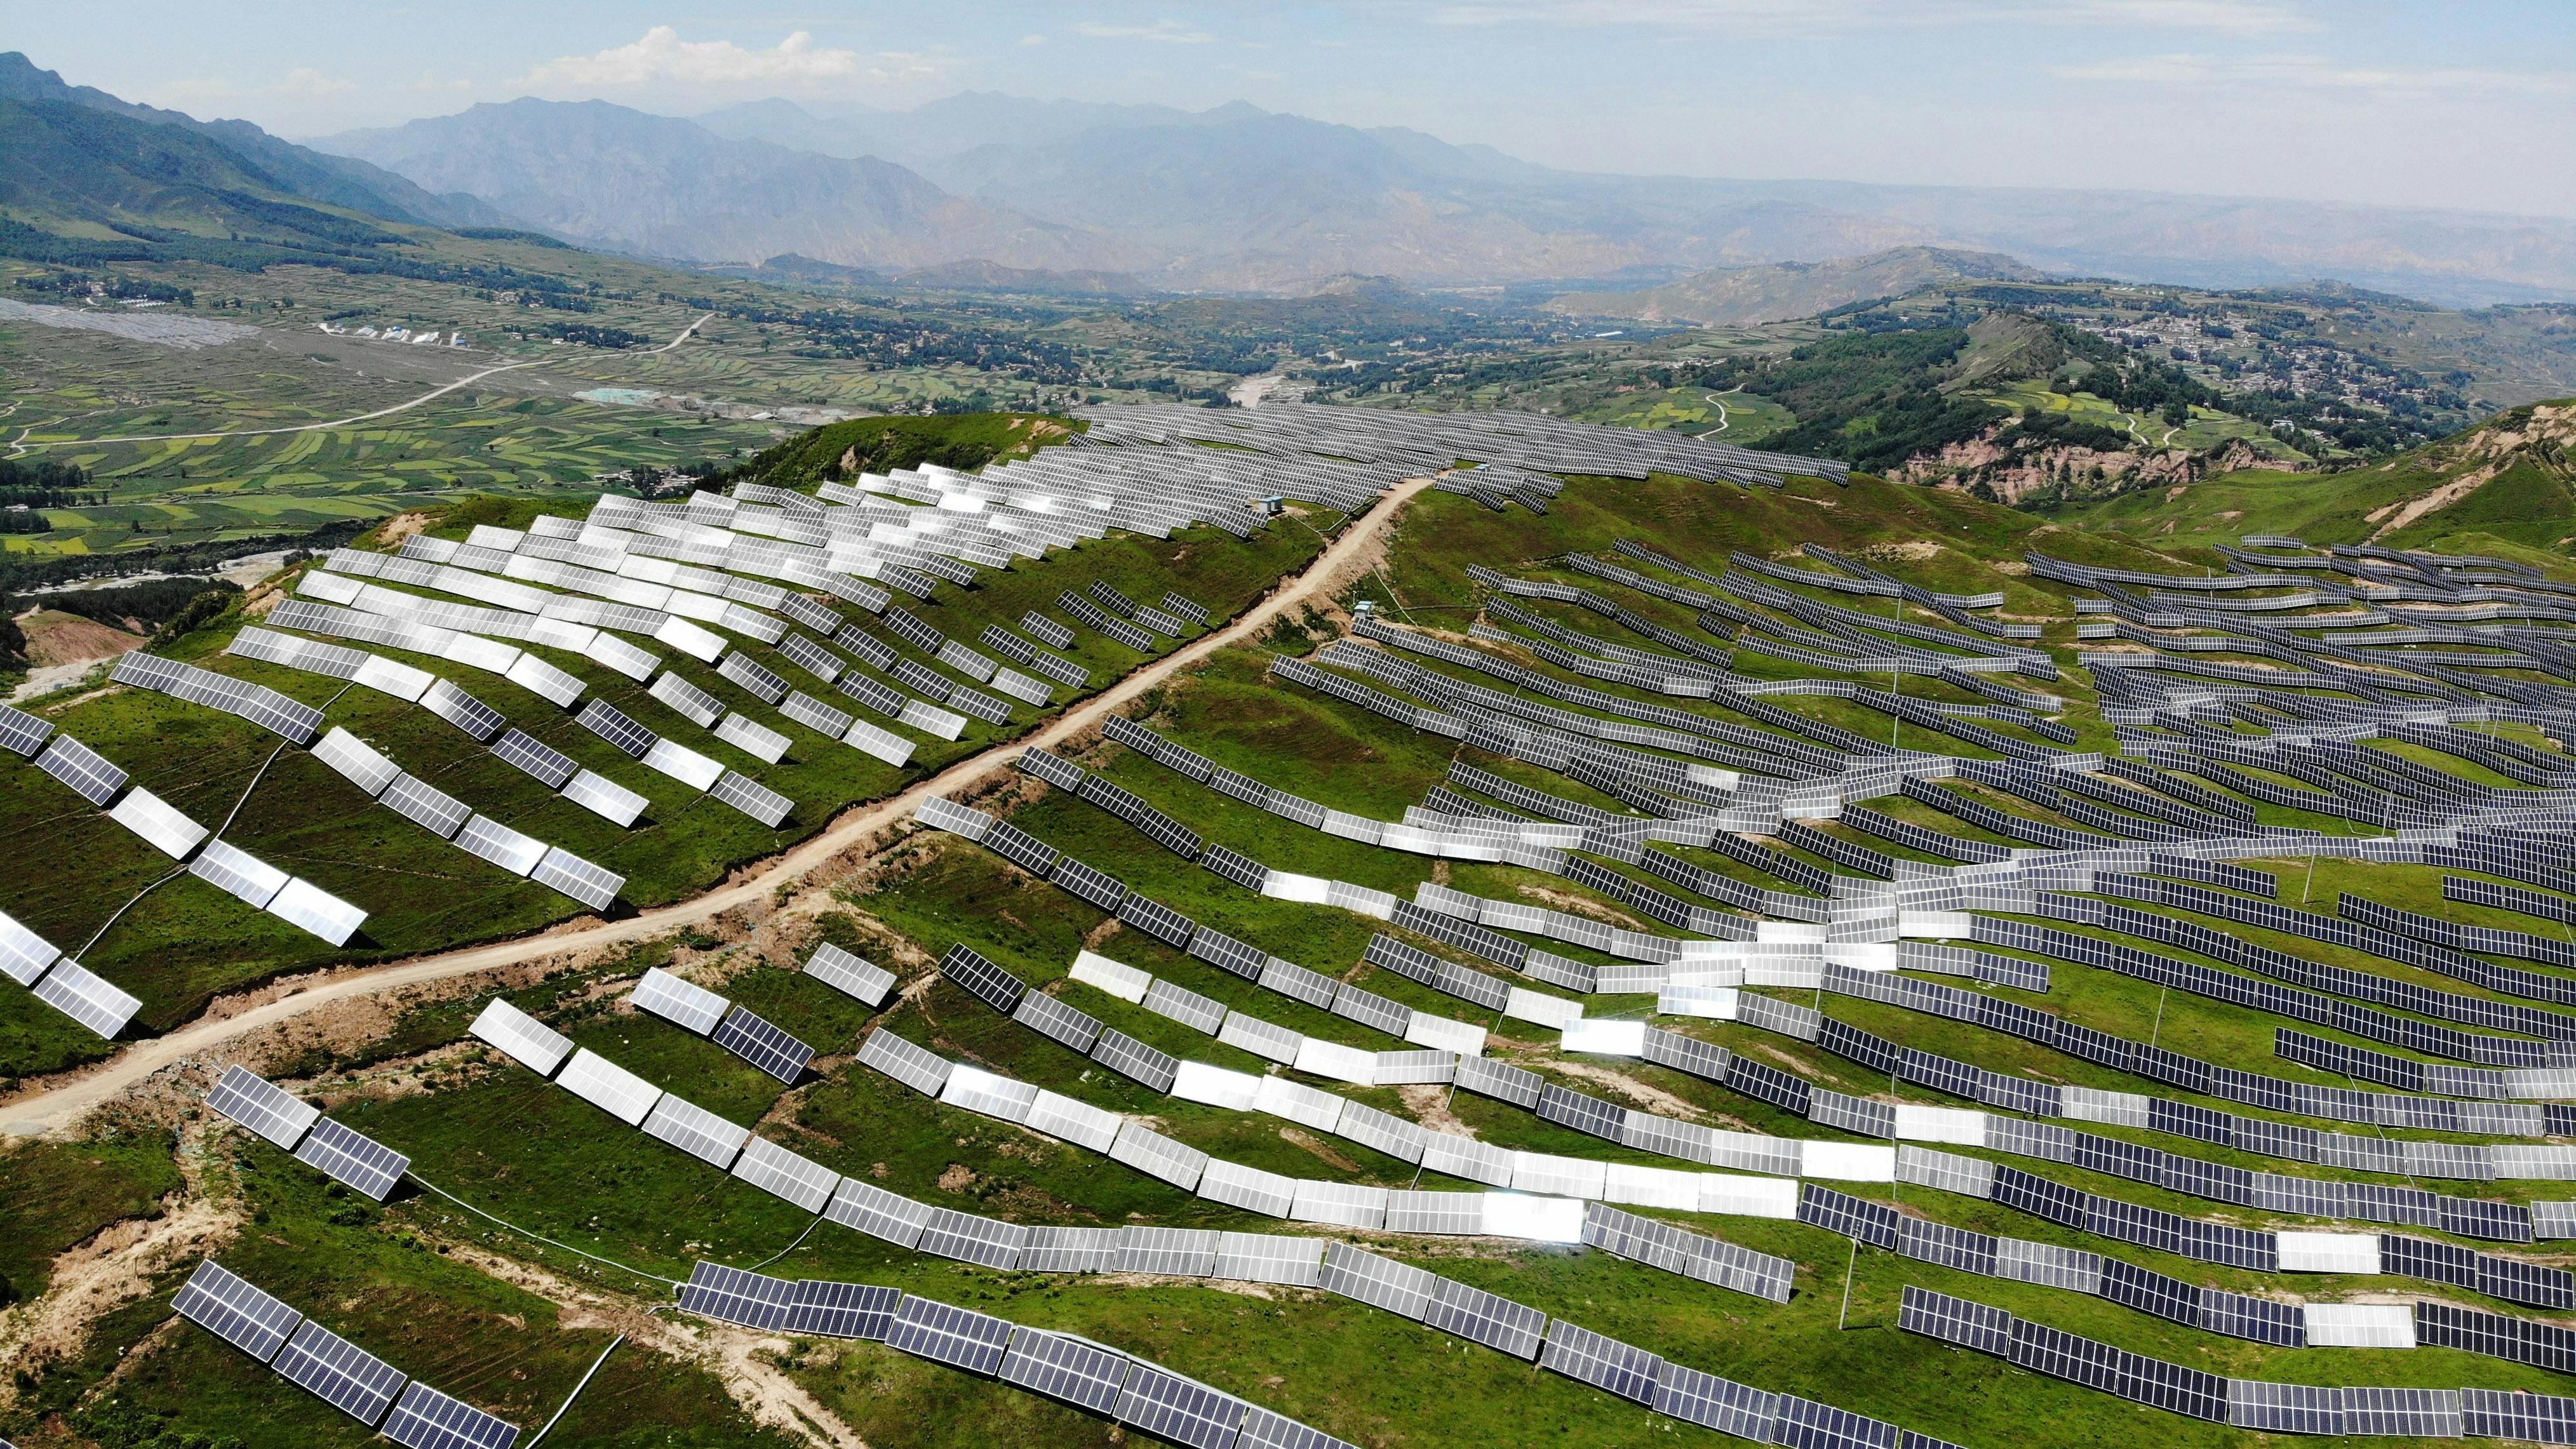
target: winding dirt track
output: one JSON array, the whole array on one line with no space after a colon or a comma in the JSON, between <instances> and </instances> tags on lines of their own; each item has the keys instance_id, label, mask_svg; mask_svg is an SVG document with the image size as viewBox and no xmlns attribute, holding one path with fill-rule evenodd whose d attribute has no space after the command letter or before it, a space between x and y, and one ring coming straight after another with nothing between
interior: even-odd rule
<instances>
[{"instance_id":1,"label":"winding dirt track","mask_svg":"<svg viewBox=\"0 0 2576 1449\"><path fill-rule=\"evenodd\" d=\"M1051 746L1097 726L1104 717L1224 647L1252 638L1293 606L1328 598L1340 581L1374 567L1374 549L1408 502L1432 482L1426 478L1399 483L1368 514L1351 524L1317 559L1228 626L1143 667L1037 731L987 749L892 797L854 808L811 839L704 895L628 917L338 974L291 995L221 1019L204 1019L134 1045L98 1066L50 1079L0 1106L0 1131L15 1137L61 1131L92 1109L156 1073L238 1035L278 1024L335 1001L663 935L768 898L773 892L874 834L909 819L924 799L959 789L1000 768L1026 748Z\"/></svg>"}]
</instances>

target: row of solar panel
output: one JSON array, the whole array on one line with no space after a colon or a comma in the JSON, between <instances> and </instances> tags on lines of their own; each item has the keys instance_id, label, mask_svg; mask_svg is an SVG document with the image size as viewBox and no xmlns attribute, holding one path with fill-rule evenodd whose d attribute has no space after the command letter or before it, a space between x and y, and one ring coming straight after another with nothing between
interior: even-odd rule
<instances>
[{"instance_id":1,"label":"row of solar panel","mask_svg":"<svg viewBox=\"0 0 2576 1449\"><path fill-rule=\"evenodd\" d=\"M412 1379L207 1258L174 1297L171 1308L405 1449L512 1449L519 1432L517 1426Z\"/></svg>"},{"instance_id":2,"label":"row of solar panel","mask_svg":"<svg viewBox=\"0 0 2576 1449\"><path fill-rule=\"evenodd\" d=\"M342 729L334 728L314 748L314 757L385 806L451 844L516 875L526 877L603 911L614 904L625 877L509 827L401 770L396 764ZM641 806L640 796L630 802L622 788L586 772L565 782L568 798L578 789L591 808L609 818ZM554 753L531 739L520 745L506 735L494 751L534 774L549 763L537 752Z\"/></svg>"},{"instance_id":3,"label":"row of solar panel","mask_svg":"<svg viewBox=\"0 0 2576 1449\"><path fill-rule=\"evenodd\" d=\"M633 1004L709 1039L781 1082L792 1085L801 1078L816 1049L751 1011L657 966L644 972L629 996Z\"/></svg>"},{"instance_id":4,"label":"row of solar panel","mask_svg":"<svg viewBox=\"0 0 2576 1449\"><path fill-rule=\"evenodd\" d=\"M2576 1398L2482 1389L2324 1387L2233 1379L2143 1356L2037 1324L1987 1305L1906 1285L1898 1322L1904 1330L2007 1359L2010 1363L2186 1416L2252 1430L2320 1435L2507 1438L2548 1443L2576 1443Z\"/></svg>"},{"instance_id":5,"label":"row of solar panel","mask_svg":"<svg viewBox=\"0 0 2576 1449\"><path fill-rule=\"evenodd\" d=\"M1045 1395L1192 1449L1352 1449L1342 1440L1144 1361L1076 1336L1014 1325L1009 1321L886 1288L813 1280L795 1282L700 1262L679 1294L683 1310L761 1330L880 1341L897 1350Z\"/></svg>"}]
</instances>

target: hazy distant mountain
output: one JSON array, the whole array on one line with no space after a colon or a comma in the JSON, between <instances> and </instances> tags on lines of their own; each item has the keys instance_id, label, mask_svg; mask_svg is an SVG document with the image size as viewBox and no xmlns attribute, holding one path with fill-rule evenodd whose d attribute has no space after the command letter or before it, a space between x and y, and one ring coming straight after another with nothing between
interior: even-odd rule
<instances>
[{"instance_id":1,"label":"hazy distant mountain","mask_svg":"<svg viewBox=\"0 0 2576 1449\"><path fill-rule=\"evenodd\" d=\"M1221 112L1194 113L1159 105L1124 105L1056 100L1034 100L986 92L966 92L901 112L871 112L836 118L820 118L784 98L750 102L693 118L719 135L765 141L828 156L890 160L935 177L937 162L981 146L1034 144L1097 130L1197 124Z\"/></svg>"},{"instance_id":2,"label":"hazy distant mountain","mask_svg":"<svg viewBox=\"0 0 2576 1449\"><path fill-rule=\"evenodd\" d=\"M388 129L352 132L315 143L334 152L362 158L433 188L468 191L553 232L596 246L683 260L751 265L787 252L842 266L910 268L973 258L1038 269L1114 266L1125 254L1113 241L995 205L953 197L909 169L879 159L830 157L762 141L727 138L690 121L654 116L602 102L561 103L524 99Z\"/></svg>"},{"instance_id":3,"label":"hazy distant mountain","mask_svg":"<svg viewBox=\"0 0 2576 1449\"><path fill-rule=\"evenodd\" d=\"M350 157L329 155L284 141L243 120L204 122L178 112L127 102L95 87L67 85L58 73L38 68L21 52L0 53L0 99L36 105L66 104L150 125L186 131L216 144L259 173L253 186L398 221L420 222L440 227L517 225L517 220L469 194L435 195L399 175ZM65 198L72 205L62 215L77 209L77 198Z\"/></svg>"},{"instance_id":4,"label":"hazy distant mountain","mask_svg":"<svg viewBox=\"0 0 2576 1449\"><path fill-rule=\"evenodd\" d=\"M1361 130L1232 104L1201 112L966 93L905 111L821 119L785 101L763 101L684 122L603 106L520 102L318 144L377 163L435 191L462 190L582 241L667 256L750 265L787 251L842 265L908 270L965 261L1066 272L1127 271L1154 288L1296 292L1342 272L1393 275L1414 286L1522 283L1857 258L1900 247L2005 253L2048 271L2235 287L2341 280L2455 306L2576 297L2576 221L2142 193L1621 177L1559 171L1404 129Z\"/></svg>"},{"instance_id":5,"label":"hazy distant mountain","mask_svg":"<svg viewBox=\"0 0 2576 1449\"><path fill-rule=\"evenodd\" d=\"M1578 292L1560 296L1546 305L1548 310L1580 315L1719 326L1745 325L1810 316L1855 302L1905 295L1927 285L1972 280L2041 280L2044 274L2004 254L1904 246L1860 257L1816 263L1795 262L1707 271L1655 288L1626 292Z\"/></svg>"}]
</instances>

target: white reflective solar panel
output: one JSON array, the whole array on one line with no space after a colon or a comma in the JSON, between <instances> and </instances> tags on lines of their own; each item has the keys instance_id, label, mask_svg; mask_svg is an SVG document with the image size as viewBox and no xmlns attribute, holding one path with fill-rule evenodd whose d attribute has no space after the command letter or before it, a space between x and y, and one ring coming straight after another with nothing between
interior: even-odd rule
<instances>
[{"instance_id":1,"label":"white reflective solar panel","mask_svg":"<svg viewBox=\"0 0 2576 1449\"><path fill-rule=\"evenodd\" d=\"M380 1422L408 1380L405 1374L308 1320L272 1362L273 1370L371 1427Z\"/></svg>"},{"instance_id":2,"label":"white reflective solar panel","mask_svg":"<svg viewBox=\"0 0 2576 1449\"><path fill-rule=\"evenodd\" d=\"M371 654L360 664L353 681L408 702L416 702L435 681L435 676L412 666Z\"/></svg>"},{"instance_id":3,"label":"white reflective solar panel","mask_svg":"<svg viewBox=\"0 0 2576 1449\"><path fill-rule=\"evenodd\" d=\"M543 1076L550 1076L574 1048L571 1041L497 995L491 999L469 1028L470 1033Z\"/></svg>"},{"instance_id":4,"label":"white reflective solar panel","mask_svg":"<svg viewBox=\"0 0 2576 1449\"><path fill-rule=\"evenodd\" d=\"M646 970L631 991L630 1002L640 1009L656 1014L701 1036L711 1033L722 1019L730 1003L724 997L657 967Z\"/></svg>"},{"instance_id":5,"label":"white reflective solar panel","mask_svg":"<svg viewBox=\"0 0 2576 1449\"><path fill-rule=\"evenodd\" d=\"M1216 1259L1210 1277L1235 1281L1260 1282L1311 1288L1320 1286L1326 1241L1315 1238L1225 1232L1218 1235Z\"/></svg>"},{"instance_id":6,"label":"white reflective solar panel","mask_svg":"<svg viewBox=\"0 0 2576 1449\"><path fill-rule=\"evenodd\" d=\"M607 1111L630 1126L641 1126L662 1094L661 1089L584 1047L578 1050L556 1081L575 1095Z\"/></svg>"},{"instance_id":7,"label":"white reflective solar panel","mask_svg":"<svg viewBox=\"0 0 2576 1449\"><path fill-rule=\"evenodd\" d=\"M721 764L699 753L666 739L657 738L641 758L644 765L703 792L711 789L726 773Z\"/></svg>"},{"instance_id":8,"label":"white reflective solar panel","mask_svg":"<svg viewBox=\"0 0 2576 1449\"><path fill-rule=\"evenodd\" d=\"M209 840L190 866L190 872L255 908L265 908L289 880L286 874L223 840Z\"/></svg>"},{"instance_id":9,"label":"white reflective solar panel","mask_svg":"<svg viewBox=\"0 0 2576 1449\"><path fill-rule=\"evenodd\" d=\"M1094 1151L1105 1152L1110 1148L1124 1119L1115 1114L1049 1091L1039 1090L1030 1105L1023 1124L1034 1130Z\"/></svg>"},{"instance_id":10,"label":"white reflective solar panel","mask_svg":"<svg viewBox=\"0 0 2576 1449\"><path fill-rule=\"evenodd\" d=\"M526 876L543 860L547 848L543 843L482 815L474 815L454 838L454 844L514 874Z\"/></svg>"},{"instance_id":11,"label":"white reflective solar panel","mask_svg":"<svg viewBox=\"0 0 2576 1449\"><path fill-rule=\"evenodd\" d=\"M313 746L311 752L314 758L349 780L371 798L381 795L402 773L397 765L341 728L335 727Z\"/></svg>"},{"instance_id":12,"label":"white reflective solar panel","mask_svg":"<svg viewBox=\"0 0 2576 1449\"><path fill-rule=\"evenodd\" d=\"M729 1169L749 1136L749 1131L670 1093L663 1093L640 1126L644 1132L677 1147L721 1169Z\"/></svg>"},{"instance_id":13,"label":"white reflective solar panel","mask_svg":"<svg viewBox=\"0 0 2576 1449\"><path fill-rule=\"evenodd\" d=\"M223 1338L265 1364L273 1360L302 1323L302 1314L231 1273L210 1258L202 1262L172 1300L174 1311Z\"/></svg>"},{"instance_id":14,"label":"white reflective solar panel","mask_svg":"<svg viewBox=\"0 0 2576 1449\"><path fill-rule=\"evenodd\" d=\"M173 860L188 860L188 854L206 839L206 826L201 826L158 795L137 785L108 813L108 818L144 838L144 843Z\"/></svg>"},{"instance_id":15,"label":"white reflective solar panel","mask_svg":"<svg viewBox=\"0 0 2576 1449\"><path fill-rule=\"evenodd\" d=\"M140 1008L140 1001L105 981L70 957L61 958L31 989L34 996L74 1019L103 1038L113 1039Z\"/></svg>"},{"instance_id":16,"label":"white reflective solar panel","mask_svg":"<svg viewBox=\"0 0 2576 1449\"><path fill-rule=\"evenodd\" d=\"M721 773L709 790L711 797L774 829L784 822L793 811L793 801L788 797L734 771L726 770Z\"/></svg>"},{"instance_id":17,"label":"white reflective solar panel","mask_svg":"<svg viewBox=\"0 0 2576 1449\"><path fill-rule=\"evenodd\" d=\"M511 1449L518 1435L518 1427L415 1381L409 1385L380 1430L388 1439L409 1449Z\"/></svg>"},{"instance_id":18,"label":"white reflective solar panel","mask_svg":"<svg viewBox=\"0 0 2576 1449\"><path fill-rule=\"evenodd\" d=\"M562 785L563 797L622 827L630 827L649 804L647 797L585 769L580 771Z\"/></svg>"},{"instance_id":19,"label":"white reflective solar panel","mask_svg":"<svg viewBox=\"0 0 2576 1449\"><path fill-rule=\"evenodd\" d=\"M939 1096L941 1102L1014 1122L1024 1122L1039 1090L1033 1085L1016 1081L960 1063L951 1068Z\"/></svg>"},{"instance_id":20,"label":"white reflective solar panel","mask_svg":"<svg viewBox=\"0 0 2576 1449\"><path fill-rule=\"evenodd\" d=\"M806 974L871 1006L880 1005L897 980L893 974L837 946L827 943L817 947L804 966Z\"/></svg>"},{"instance_id":21,"label":"white reflective solar panel","mask_svg":"<svg viewBox=\"0 0 2576 1449\"><path fill-rule=\"evenodd\" d=\"M21 985L31 985L42 972L60 958L61 953L48 942L4 913L0 913L0 973Z\"/></svg>"},{"instance_id":22,"label":"white reflective solar panel","mask_svg":"<svg viewBox=\"0 0 2576 1449\"><path fill-rule=\"evenodd\" d=\"M735 1177L808 1211L819 1213L828 1205L841 1181L838 1174L787 1149L755 1135L746 1141L731 1170Z\"/></svg>"},{"instance_id":23,"label":"white reflective solar panel","mask_svg":"<svg viewBox=\"0 0 2576 1449\"><path fill-rule=\"evenodd\" d=\"M758 723L736 711L725 715L713 728L715 737L767 763L775 764L783 758L791 742L787 736Z\"/></svg>"},{"instance_id":24,"label":"white reflective solar panel","mask_svg":"<svg viewBox=\"0 0 2576 1449\"><path fill-rule=\"evenodd\" d=\"M531 873L532 879L596 909L605 910L614 904L626 878L557 847L550 847Z\"/></svg>"},{"instance_id":25,"label":"white reflective solar panel","mask_svg":"<svg viewBox=\"0 0 2576 1449\"><path fill-rule=\"evenodd\" d=\"M379 802L443 839L452 839L472 815L471 807L405 772L398 776L379 798Z\"/></svg>"},{"instance_id":26,"label":"white reflective solar panel","mask_svg":"<svg viewBox=\"0 0 2576 1449\"><path fill-rule=\"evenodd\" d=\"M290 879L269 902L266 910L335 946L345 945L365 921L368 913L342 901L299 877Z\"/></svg>"}]
</instances>

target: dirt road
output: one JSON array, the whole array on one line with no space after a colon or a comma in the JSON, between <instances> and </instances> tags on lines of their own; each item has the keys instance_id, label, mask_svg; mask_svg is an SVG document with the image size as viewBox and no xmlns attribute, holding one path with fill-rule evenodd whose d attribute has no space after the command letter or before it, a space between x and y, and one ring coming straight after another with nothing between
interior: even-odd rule
<instances>
[{"instance_id":1,"label":"dirt road","mask_svg":"<svg viewBox=\"0 0 2576 1449\"><path fill-rule=\"evenodd\" d=\"M20 1136L60 1131L89 1111L159 1071L244 1033L265 1028L348 998L665 935L767 897L875 833L910 818L924 799L953 792L1008 764L1025 748L1051 746L1096 727L1104 717L1224 647L1255 638L1286 611L1305 603L1328 599L1338 584L1376 566L1378 547L1405 504L1431 484L1428 478L1400 483L1368 514L1348 527L1312 564L1228 626L1144 667L1041 729L970 757L894 797L854 808L815 837L706 895L632 916L392 964L351 970L284 997L220 1019L206 1018L135 1045L95 1067L41 1081L0 1106L0 1132Z\"/></svg>"}]
</instances>

